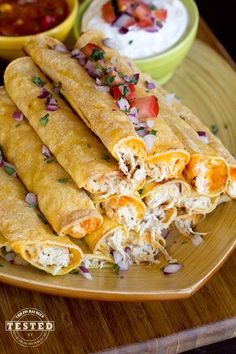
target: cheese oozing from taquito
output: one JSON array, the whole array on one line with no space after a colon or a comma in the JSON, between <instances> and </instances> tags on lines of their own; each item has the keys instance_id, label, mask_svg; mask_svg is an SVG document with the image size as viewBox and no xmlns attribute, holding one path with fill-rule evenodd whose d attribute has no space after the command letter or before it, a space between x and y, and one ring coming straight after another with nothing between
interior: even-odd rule
<instances>
[{"instance_id":1,"label":"cheese oozing from taquito","mask_svg":"<svg viewBox=\"0 0 236 354\"><path fill-rule=\"evenodd\" d=\"M197 133L202 141L209 146L215 151L217 155L225 159L229 166L229 179L225 191L232 199L236 199L236 160L228 150L223 144L221 140L214 134L211 131L208 127L204 125L201 121L190 109L177 99L173 96L170 103L172 109L177 113L179 117L187 122ZM160 90L164 97L167 97L167 92L162 88Z\"/></svg>"},{"instance_id":2,"label":"cheese oozing from taquito","mask_svg":"<svg viewBox=\"0 0 236 354\"><path fill-rule=\"evenodd\" d=\"M102 194L106 196L114 194L131 193L142 185L145 179L145 170L142 166L134 172L132 180L128 180L119 169L117 164L100 141L96 137L86 126L59 95L56 90L45 76L28 57L24 57L11 62L6 69L4 77L7 92L25 116L43 142L50 150L64 169L68 172L79 187L83 188L92 193ZM48 108L54 111L46 111L46 103ZM54 105L49 104L52 97L51 101Z\"/></svg>"},{"instance_id":3,"label":"cheese oozing from taquito","mask_svg":"<svg viewBox=\"0 0 236 354\"><path fill-rule=\"evenodd\" d=\"M99 199L93 198L95 205L97 205L102 213L106 214L108 218L116 220L120 224L125 225L129 230L133 230L137 229L145 214L146 208L145 204L141 200L139 196L131 195L114 195L105 199L101 198Z\"/></svg>"},{"instance_id":4,"label":"cheese oozing from taquito","mask_svg":"<svg viewBox=\"0 0 236 354\"><path fill-rule=\"evenodd\" d=\"M35 267L53 275L63 275L78 267L82 260L83 254L80 248L76 245L66 236L60 237L53 234L51 229L48 225L44 225L45 221L44 217L40 214L39 210L31 208L25 201L25 196L27 192L21 183L17 178L8 175L3 165L0 169L0 231L13 251Z\"/></svg>"},{"instance_id":5,"label":"cheese oozing from taquito","mask_svg":"<svg viewBox=\"0 0 236 354\"><path fill-rule=\"evenodd\" d=\"M161 181L165 179L177 178L181 176L184 168L189 161L189 154L186 150L183 145L166 123L160 114L155 118L151 118L144 121L139 118L139 114L137 111L137 117L131 119L138 134L141 135L147 145L148 153L146 160L146 169L149 176L156 181ZM104 50L107 61L115 62L114 65L118 71L126 75L134 75L138 72L139 77L140 75L139 70L133 70L127 62L127 59L120 55L117 50L109 48L104 45L105 36L102 32L96 31L87 31L89 32L83 33L76 44L76 48L80 49L84 47L89 43L94 43ZM148 98L152 93L152 91L137 83L136 88L137 98Z\"/></svg>"},{"instance_id":6,"label":"cheese oozing from taquito","mask_svg":"<svg viewBox=\"0 0 236 354\"><path fill-rule=\"evenodd\" d=\"M132 177L136 170L143 166L147 151L144 141L137 135L131 122L123 111L119 110L110 94L96 89L96 82L79 63L78 60L72 57L70 52L62 52L57 47L63 44L50 37L39 37L32 37L25 45L24 49L41 69L46 74L54 81L60 82L60 91L88 126L101 140L113 157L118 160L120 168L127 176Z\"/></svg>"},{"instance_id":7,"label":"cheese oozing from taquito","mask_svg":"<svg viewBox=\"0 0 236 354\"><path fill-rule=\"evenodd\" d=\"M80 238L97 229L102 223L102 217L95 207L93 203L84 190L78 188L74 182L62 167L58 163L47 148L42 142L28 122L9 97L2 86L0 89L0 144L5 158L16 167L17 173L30 193L34 193L35 201L31 201L32 208L37 203L40 209L54 229L60 236L67 234L71 236ZM13 118L19 114L20 120L18 121Z\"/></svg>"}]
</instances>

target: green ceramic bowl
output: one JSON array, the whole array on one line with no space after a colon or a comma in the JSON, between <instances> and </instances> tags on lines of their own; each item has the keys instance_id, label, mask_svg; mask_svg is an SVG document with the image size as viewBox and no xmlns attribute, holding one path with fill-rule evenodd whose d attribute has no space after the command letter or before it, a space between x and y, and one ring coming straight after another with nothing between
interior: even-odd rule
<instances>
[{"instance_id":1,"label":"green ceramic bowl","mask_svg":"<svg viewBox=\"0 0 236 354\"><path fill-rule=\"evenodd\" d=\"M180 40L167 50L162 53L148 58L135 60L136 64L138 65L141 70L149 74L158 81L159 84L165 84L171 77L174 73L176 69L181 63L186 56L190 49L195 39L198 27L199 17L199 12L194 0L181 0L184 4L188 11L189 17L189 23L187 29L184 34L180 39ZM80 34L81 27L82 17L84 13L87 9L90 4L93 0L85 0L81 5L79 9L78 15L74 25L74 33L77 40Z\"/></svg>"}]
</instances>

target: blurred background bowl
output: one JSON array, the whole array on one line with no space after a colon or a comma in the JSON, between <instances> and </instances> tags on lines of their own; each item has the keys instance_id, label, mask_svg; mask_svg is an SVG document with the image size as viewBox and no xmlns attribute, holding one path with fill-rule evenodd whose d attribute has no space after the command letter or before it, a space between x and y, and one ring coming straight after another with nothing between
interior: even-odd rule
<instances>
[{"instance_id":1,"label":"blurred background bowl","mask_svg":"<svg viewBox=\"0 0 236 354\"><path fill-rule=\"evenodd\" d=\"M149 74L158 81L159 84L163 84L167 82L171 77L174 73L176 69L181 63L184 59L189 51L195 39L198 27L199 19L199 12L194 0L181 0L187 9L188 13L189 21L187 29L182 37L171 47L162 53L156 55L148 58L135 60L136 64L138 65L141 70ZM74 26L74 34L77 40L80 34L81 28L82 19L83 15L93 0L85 0L81 5Z\"/></svg>"},{"instance_id":2,"label":"blurred background bowl","mask_svg":"<svg viewBox=\"0 0 236 354\"><path fill-rule=\"evenodd\" d=\"M24 55L22 50L24 43L32 36L18 36L14 37L6 36L0 36L0 59L12 60L20 56ZM54 27L47 31L38 33L38 35L42 33L46 35L51 36L61 41L65 39L72 28L75 22L78 9L78 0L67 0L68 5L69 9L69 13L66 19L58 25Z\"/></svg>"}]
</instances>

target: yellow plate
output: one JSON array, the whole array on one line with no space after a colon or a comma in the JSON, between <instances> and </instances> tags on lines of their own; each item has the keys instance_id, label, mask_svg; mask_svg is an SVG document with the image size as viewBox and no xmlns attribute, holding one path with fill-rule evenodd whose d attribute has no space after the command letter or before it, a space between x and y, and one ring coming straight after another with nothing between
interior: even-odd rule
<instances>
[{"instance_id":1,"label":"yellow plate","mask_svg":"<svg viewBox=\"0 0 236 354\"><path fill-rule=\"evenodd\" d=\"M31 267L16 266L0 261L5 266L0 268L0 281L17 286L48 293L65 296L92 299L125 301L142 300L161 300L178 299L191 296L195 292L217 271L232 251L236 243L236 201L221 206L206 218L203 224L199 226L199 230L210 232L206 238L204 243L199 246L193 246L191 242L183 243L184 238L174 234L168 247L171 254L180 262L184 264L184 268L179 272L166 277L160 269L165 263L163 259L159 265L145 266L134 266L128 271L117 276L111 269L92 271L94 281L89 281L78 275L71 274L61 277L52 277ZM217 124L219 128L219 135L232 153L236 153L235 110L234 94L236 90L235 74L228 64L211 49L199 41L196 41L189 55L168 85L168 89L177 93L208 125Z\"/></svg>"}]
</instances>

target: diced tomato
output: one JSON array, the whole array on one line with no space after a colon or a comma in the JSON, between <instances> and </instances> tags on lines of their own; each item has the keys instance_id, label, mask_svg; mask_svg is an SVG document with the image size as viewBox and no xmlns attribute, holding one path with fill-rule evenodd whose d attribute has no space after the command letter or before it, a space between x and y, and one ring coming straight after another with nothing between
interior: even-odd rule
<instances>
[{"instance_id":1,"label":"diced tomato","mask_svg":"<svg viewBox=\"0 0 236 354\"><path fill-rule=\"evenodd\" d=\"M129 84L128 86L130 91L129 95L127 97L128 100L132 100L135 99L136 89L135 85L133 84Z\"/></svg>"},{"instance_id":2,"label":"diced tomato","mask_svg":"<svg viewBox=\"0 0 236 354\"><path fill-rule=\"evenodd\" d=\"M115 12L113 7L112 2L108 1L110 2L105 3L102 8L102 13L104 21L108 23L113 23L111 22L115 21L116 17Z\"/></svg>"},{"instance_id":3,"label":"diced tomato","mask_svg":"<svg viewBox=\"0 0 236 354\"><path fill-rule=\"evenodd\" d=\"M147 17L147 18L144 19L139 21L138 24L139 26L144 28L149 27L151 27L153 25L153 21L152 19Z\"/></svg>"},{"instance_id":4,"label":"diced tomato","mask_svg":"<svg viewBox=\"0 0 236 354\"><path fill-rule=\"evenodd\" d=\"M84 54L87 58L91 57L91 54L92 56L94 50L96 49L97 50L101 50L99 51L104 52L103 49L96 45L92 43L88 43L87 45L80 49Z\"/></svg>"},{"instance_id":5,"label":"diced tomato","mask_svg":"<svg viewBox=\"0 0 236 354\"><path fill-rule=\"evenodd\" d=\"M161 9L154 11L154 13L155 17L159 20L162 21L166 20L167 16L167 10L165 9Z\"/></svg>"},{"instance_id":6,"label":"diced tomato","mask_svg":"<svg viewBox=\"0 0 236 354\"><path fill-rule=\"evenodd\" d=\"M136 2L133 0L118 0L117 2L120 13L121 12L127 11L128 8L134 3Z\"/></svg>"},{"instance_id":7,"label":"diced tomato","mask_svg":"<svg viewBox=\"0 0 236 354\"><path fill-rule=\"evenodd\" d=\"M144 27L148 27L152 25L153 23L153 21L151 17L151 12L150 7L146 4L141 2L136 8L133 13L133 16L137 19L138 23L139 26Z\"/></svg>"},{"instance_id":8,"label":"diced tomato","mask_svg":"<svg viewBox=\"0 0 236 354\"><path fill-rule=\"evenodd\" d=\"M159 111L159 107L157 98L155 97L157 96L151 95L153 96L148 96L140 98L134 99L131 103L131 107L136 107L138 111L140 121L144 121L149 118L153 118L157 116Z\"/></svg>"},{"instance_id":9,"label":"diced tomato","mask_svg":"<svg viewBox=\"0 0 236 354\"><path fill-rule=\"evenodd\" d=\"M135 99L135 91L136 89L134 84L128 84L129 94L127 96L123 95L122 96L122 91L121 87L117 86L113 86L111 89L111 93L114 99L117 100L123 96L124 97L129 100L131 100Z\"/></svg>"},{"instance_id":10,"label":"diced tomato","mask_svg":"<svg viewBox=\"0 0 236 354\"><path fill-rule=\"evenodd\" d=\"M113 86L110 91L113 97L116 101L122 97L122 94L118 86Z\"/></svg>"}]
</instances>

